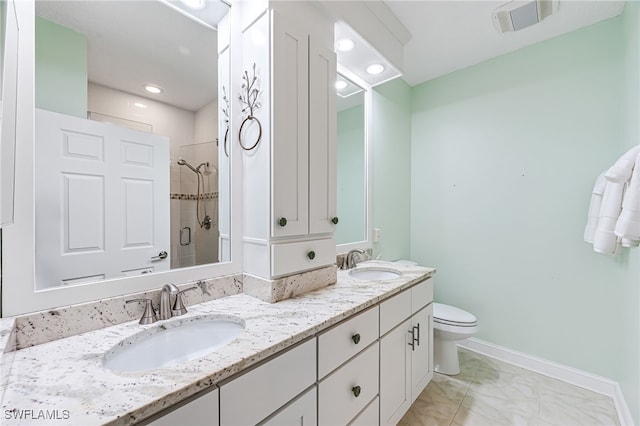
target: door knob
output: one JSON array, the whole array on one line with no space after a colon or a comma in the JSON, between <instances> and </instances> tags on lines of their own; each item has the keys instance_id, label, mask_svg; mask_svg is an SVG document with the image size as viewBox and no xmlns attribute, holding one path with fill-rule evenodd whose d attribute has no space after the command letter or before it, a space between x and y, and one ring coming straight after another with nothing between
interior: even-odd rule
<instances>
[{"instance_id":1,"label":"door knob","mask_svg":"<svg viewBox=\"0 0 640 426\"><path fill-rule=\"evenodd\" d=\"M287 219L285 217L281 217L283 218L280 218L278 224L283 227L286 226L287 222Z\"/></svg>"},{"instance_id":2,"label":"door knob","mask_svg":"<svg viewBox=\"0 0 640 426\"><path fill-rule=\"evenodd\" d=\"M312 260L316 257L316 253L314 251L310 251L307 253L307 257L311 260Z\"/></svg>"},{"instance_id":3,"label":"door knob","mask_svg":"<svg viewBox=\"0 0 640 426\"><path fill-rule=\"evenodd\" d=\"M168 253L166 251L162 251L156 256L152 256L151 259L154 260L158 259L160 260L165 259L168 257Z\"/></svg>"},{"instance_id":4,"label":"door knob","mask_svg":"<svg viewBox=\"0 0 640 426\"><path fill-rule=\"evenodd\" d=\"M338 217L333 217L331 220L332 223L334 224L338 224L339 220Z\"/></svg>"}]
</instances>

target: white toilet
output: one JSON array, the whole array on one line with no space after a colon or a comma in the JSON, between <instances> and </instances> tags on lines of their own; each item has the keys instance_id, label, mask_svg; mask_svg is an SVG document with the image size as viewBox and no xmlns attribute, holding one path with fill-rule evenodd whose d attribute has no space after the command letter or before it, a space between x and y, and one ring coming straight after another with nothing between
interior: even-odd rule
<instances>
[{"instance_id":1,"label":"white toilet","mask_svg":"<svg viewBox=\"0 0 640 426\"><path fill-rule=\"evenodd\" d=\"M477 320L475 316L461 309L451 306L434 302L433 307L434 339L434 371L442 374L451 375L456 375L460 373L457 342L463 339L470 337L477 332L478 328L477 324Z\"/></svg>"}]
</instances>

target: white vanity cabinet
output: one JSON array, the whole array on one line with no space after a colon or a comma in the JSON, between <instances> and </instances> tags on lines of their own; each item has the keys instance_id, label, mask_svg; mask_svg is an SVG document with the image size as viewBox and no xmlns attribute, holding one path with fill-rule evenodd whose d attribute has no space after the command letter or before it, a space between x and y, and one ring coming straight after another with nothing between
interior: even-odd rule
<instances>
[{"instance_id":1,"label":"white vanity cabinet","mask_svg":"<svg viewBox=\"0 0 640 426\"><path fill-rule=\"evenodd\" d=\"M283 419L294 417L298 419L295 423L300 424L300 418L306 417L310 421L303 424L313 424L316 409L314 397L302 398L300 404L293 403L287 405L309 389L315 394L314 390L316 379L316 339L310 339L230 381L220 385L220 425L255 425L265 421L269 424L277 424L266 420L271 416L281 414ZM284 406L283 412L278 411Z\"/></svg>"},{"instance_id":2,"label":"white vanity cabinet","mask_svg":"<svg viewBox=\"0 0 640 426\"><path fill-rule=\"evenodd\" d=\"M157 426L178 424L201 425L322 426L326 425L363 426L397 424L433 377L433 337L432 318L433 280L429 278L380 303L350 317L311 338L236 376L218 384L218 388L184 405L150 424Z\"/></svg>"},{"instance_id":3,"label":"white vanity cabinet","mask_svg":"<svg viewBox=\"0 0 640 426\"><path fill-rule=\"evenodd\" d=\"M380 304L380 425L396 425L429 382L433 376L433 340L432 317L433 279L428 279Z\"/></svg>"},{"instance_id":4,"label":"white vanity cabinet","mask_svg":"<svg viewBox=\"0 0 640 426\"><path fill-rule=\"evenodd\" d=\"M333 22L311 5L304 2L270 2L267 9L257 19L247 18L249 26L243 30L243 69L248 70L250 80L256 63L261 103L255 114L262 124L262 139L254 150L243 153L245 193L243 206L245 219L244 236L245 272L264 278L271 279L335 264L335 241L333 237L337 221L336 212L336 105L334 84L336 79L336 56L333 50Z\"/></svg>"}]
</instances>

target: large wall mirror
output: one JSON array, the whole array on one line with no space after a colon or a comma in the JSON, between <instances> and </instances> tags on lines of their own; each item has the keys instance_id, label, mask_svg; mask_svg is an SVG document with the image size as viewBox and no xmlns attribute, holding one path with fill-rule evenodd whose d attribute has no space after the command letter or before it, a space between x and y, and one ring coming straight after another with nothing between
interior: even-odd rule
<instances>
[{"instance_id":1,"label":"large wall mirror","mask_svg":"<svg viewBox=\"0 0 640 426\"><path fill-rule=\"evenodd\" d=\"M232 125L230 20L234 18L230 6L219 0L184 2L177 0L102 0L84 1L24 0L15 3L19 28L18 81L15 213L15 222L2 231L2 316L8 316L160 288L167 282L179 283L240 272L239 244L231 244L231 229L239 229L240 221L232 220L231 205L239 200L232 196L241 183L240 162L224 139L228 125Z\"/></svg>"},{"instance_id":2,"label":"large wall mirror","mask_svg":"<svg viewBox=\"0 0 640 426\"><path fill-rule=\"evenodd\" d=\"M35 3L35 289L46 289L159 272L229 260L227 225L220 222L229 218L229 179L228 152L224 146L225 129L219 99L228 82L218 80L218 23L228 15L228 5L219 1L201 1L191 10L185 1L46 1Z\"/></svg>"},{"instance_id":3,"label":"large wall mirror","mask_svg":"<svg viewBox=\"0 0 640 426\"><path fill-rule=\"evenodd\" d=\"M353 81L357 79L354 75L348 75L347 69L339 69L338 79L336 83L337 107L337 207L339 222L336 228L336 240L339 252L345 251L353 247L361 248L370 246L368 239L368 173L367 114L368 110L367 105L368 93L363 87L363 83L358 84Z\"/></svg>"},{"instance_id":4,"label":"large wall mirror","mask_svg":"<svg viewBox=\"0 0 640 426\"><path fill-rule=\"evenodd\" d=\"M10 225L14 219L14 201L16 124L18 43L19 29L13 0L0 0L0 144L0 226Z\"/></svg>"}]
</instances>

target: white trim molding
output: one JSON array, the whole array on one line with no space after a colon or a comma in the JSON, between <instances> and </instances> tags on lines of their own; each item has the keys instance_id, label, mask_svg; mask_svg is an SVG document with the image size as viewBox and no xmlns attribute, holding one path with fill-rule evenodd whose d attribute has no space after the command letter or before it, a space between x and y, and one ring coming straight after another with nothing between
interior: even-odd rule
<instances>
[{"instance_id":1,"label":"white trim molding","mask_svg":"<svg viewBox=\"0 0 640 426\"><path fill-rule=\"evenodd\" d=\"M495 359L553 378L611 397L613 400L622 426L633 426L634 424L629 408L625 400L618 382L581 370L516 351L475 338L469 338L457 343L459 347L488 356Z\"/></svg>"}]
</instances>

